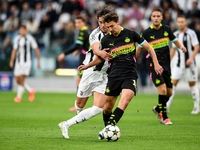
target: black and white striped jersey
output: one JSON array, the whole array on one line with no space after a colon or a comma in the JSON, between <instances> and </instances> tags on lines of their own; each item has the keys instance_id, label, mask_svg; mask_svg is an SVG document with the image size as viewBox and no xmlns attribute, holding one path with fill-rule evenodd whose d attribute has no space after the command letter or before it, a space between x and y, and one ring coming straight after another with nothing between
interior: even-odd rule
<instances>
[{"instance_id":1,"label":"black and white striped jersey","mask_svg":"<svg viewBox=\"0 0 200 150\"><path fill-rule=\"evenodd\" d=\"M176 52L177 54L175 56L179 57L175 60L177 60L176 65L181 68L186 68L186 63L187 59L191 57L193 53L193 47L199 44L198 39L196 33L192 30L188 28L187 29L184 33L180 33L180 31L178 30L174 32L174 34L182 44L186 47L187 51L188 52L184 53L183 52L181 49L177 48L175 44L173 43L172 47L176 48ZM194 60L192 64L191 63L191 67L196 65Z\"/></svg>"},{"instance_id":2,"label":"black and white striped jersey","mask_svg":"<svg viewBox=\"0 0 200 150\"><path fill-rule=\"evenodd\" d=\"M104 36L105 34L101 31L99 27L95 29L94 29L90 35L89 38L90 42L90 46L95 43L97 42L100 43L100 45L99 49L101 50L102 46L101 47L101 40ZM92 49L88 51L87 51L85 59L83 63L83 64L87 64L96 58L96 55L94 55ZM102 63L98 65L93 67L93 70L101 71L106 72L108 68L108 63L109 62L106 61L102 62Z\"/></svg>"},{"instance_id":3,"label":"black and white striped jersey","mask_svg":"<svg viewBox=\"0 0 200 150\"><path fill-rule=\"evenodd\" d=\"M38 46L34 38L34 37L29 34L28 34L24 37L20 36L22 35L17 35L14 40L14 42L13 49L17 49L16 56L16 62L22 64L27 64L31 63L31 48L34 49L38 47Z\"/></svg>"}]
</instances>

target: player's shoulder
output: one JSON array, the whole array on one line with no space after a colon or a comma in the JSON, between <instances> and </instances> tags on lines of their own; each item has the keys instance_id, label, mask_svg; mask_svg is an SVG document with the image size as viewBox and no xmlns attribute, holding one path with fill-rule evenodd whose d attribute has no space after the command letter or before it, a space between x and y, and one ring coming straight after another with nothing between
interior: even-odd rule
<instances>
[{"instance_id":1,"label":"player's shoulder","mask_svg":"<svg viewBox=\"0 0 200 150\"><path fill-rule=\"evenodd\" d=\"M174 35L175 35L179 34L179 30L175 30L177 31L174 31Z\"/></svg>"},{"instance_id":2,"label":"player's shoulder","mask_svg":"<svg viewBox=\"0 0 200 150\"><path fill-rule=\"evenodd\" d=\"M102 32L99 27L95 29L91 32L90 37L90 38L95 39L97 37L98 37L99 34L102 34Z\"/></svg>"},{"instance_id":3,"label":"player's shoulder","mask_svg":"<svg viewBox=\"0 0 200 150\"><path fill-rule=\"evenodd\" d=\"M187 28L186 31L186 33L191 34L195 34L195 31L189 28Z\"/></svg>"},{"instance_id":4,"label":"player's shoulder","mask_svg":"<svg viewBox=\"0 0 200 150\"><path fill-rule=\"evenodd\" d=\"M30 34L28 33L26 36L26 38L30 39L34 39L34 37Z\"/></svg>"},{"instance_id":5,"label":"player's shoulder","mask_svg":"<svg viewBox=\"0 0 200 150\"><path fill-rule=\"evenodd\" d=\"M166 25L162 25L162 29L163 28L168 31L172 31L170 27L171 26Z\"/></svg>"}]
</instances>

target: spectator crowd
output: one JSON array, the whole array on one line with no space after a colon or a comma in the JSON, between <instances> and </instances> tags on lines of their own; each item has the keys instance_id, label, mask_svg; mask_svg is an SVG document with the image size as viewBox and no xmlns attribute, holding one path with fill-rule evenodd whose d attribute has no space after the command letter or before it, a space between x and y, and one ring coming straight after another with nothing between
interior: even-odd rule
<instances>
[{"instance_id":1,"label":"spectator crowd","mask_svg":"<svg viewBox=\"0 0 200 150\"><path fill-rule=\"evenodd\" d=\"M99 6L102 6L106 4L112 5L119 16L120 23L123 27L136 30L139 33L151 25L150 16L152 9L157 8L161 8L163 11L163 24L169 25L174 32L177 29L176 22L177 15L182 14L186 16L190 28L195 31L200 41L200 0L30 0L1 0L0 5L0 71L10 70L9 66L10 54L12 50L13 39L18 33L18 29L20 24L26 25L28 32L33 35L36 39L41 51L41 57L45 57L50 56L56 59L57 55L73 46L75 40L78 32L75 29L73 20L79 15L83 15L87 21L87 25L91 31L98 26L97 20L95 12ZM145 59L142 58L146 55L142 53L142 55L138 62L141 69L145 64Z\"/></svg>"}]
</instances>

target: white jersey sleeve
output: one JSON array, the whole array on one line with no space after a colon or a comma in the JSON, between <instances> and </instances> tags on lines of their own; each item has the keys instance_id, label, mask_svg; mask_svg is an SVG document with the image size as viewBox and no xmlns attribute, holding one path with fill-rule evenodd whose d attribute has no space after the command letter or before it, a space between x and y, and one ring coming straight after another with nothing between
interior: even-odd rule
<instances>
[{"instance_id":1,"label":"white jersey sleeve","mask_svg":"<svg viewBox=\"0 0 200 150\"><path fill-rule=\"evenodd\" d=\"M194 46L199 45L199 42L196 34L192 29L191 31L191 39L192 37L191 42L193 47Z\"/></svg>"},{"instance_id":2,"label":"white jersey sleeve","mask_svg":"<svg viewBox=\"0 0 200 150\"><path fill-rule=\"evenodd\" d=\"M92 32L89 37L90 42L90 46L91 45L97 42L100 43L100 41L103 36L100 34L102 33L99 27L94 30ZM101 38L101 36L102 36L102 37Z\"/></svg>"},{"instance_id":3,"label":"white jersey sleeve","mask_svg":"<svg viewBox=\"0 0 200 150\"><path fill-rule=\"evenodd\" d=\"M20 37L18 34L14 39L13 49L17 49L18 47L18 41Z\"/></svg>"},{"instance_id":4,"label":"white jersey sleeve","mask_svg":"<svg viewBox=\"0 0 200 150\"><path fill-rule=\"evenodd\" d=\"M28 35L29 38L31 43L31 46L33 49L38 48L38 45L35 39L32 35Z\"/></svg>"}]
</instances>

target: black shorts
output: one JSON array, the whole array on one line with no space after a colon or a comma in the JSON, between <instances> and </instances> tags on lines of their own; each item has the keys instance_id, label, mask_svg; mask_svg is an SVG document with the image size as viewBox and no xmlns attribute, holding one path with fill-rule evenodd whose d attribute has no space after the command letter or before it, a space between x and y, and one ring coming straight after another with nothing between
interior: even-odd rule
<instances>
[{"instance_id":1,"label":"black shorts","mask_svg":"<svg viewBox=\"0 0 200 150\"><path fill-rule=\"evenodd\" d=\"M129 79L116 79L108 78L108 82L106 88L105 95L110 96L119 96L123 88L124 89L128 89L132 90L135 94L136 95L137 86L136 85L137 79L133 78L131 79L127 78Z\"/></svg>"},{"instance_id":2,"label":"black shorts","mask_svg":"<svg viewBox=\"0 0 200 150\"><path fill-rule=\"evenodd\" d=\"M167 84L165 85L169 88L172 88L172 81L171 70L163 71L162 75L156 73L154 69L148 69L149 74L150 78L153 82L156 87L163 84Z\"/></svg>"}]
</instances>

